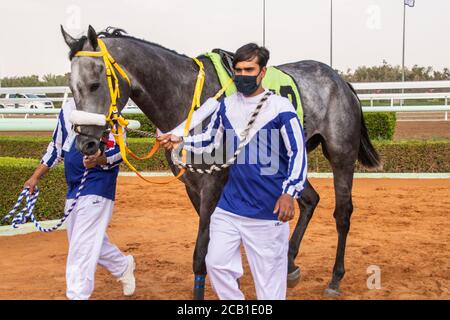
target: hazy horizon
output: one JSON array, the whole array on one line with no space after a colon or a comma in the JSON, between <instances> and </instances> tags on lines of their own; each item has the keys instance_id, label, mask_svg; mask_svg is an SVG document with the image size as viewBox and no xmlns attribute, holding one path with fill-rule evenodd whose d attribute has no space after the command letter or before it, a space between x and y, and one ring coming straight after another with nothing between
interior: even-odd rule
<instances>
[{"instance_id":1,"label":"hazy horizon","mask_svg":"<svg viewBox=\"0 0 450 320\"><path fill-rule=\"evenodd\" d=\"M262 45L262 0L228 0L226 6L219 2L219 6L213 5L211 0L201 0L189 1L175 0L163 2L154 0L117 0L111 7L106 0L91 1L85 0L62 1L54 0L39 1L25 0L0 2L0 77L70 73L70 64L67 57L68 49L61 36L59 26L63 25L70 34L77 37L85 33L90 23L98 32L110 25L125 29L130 35L158 43L166 47L191 56L196 56L217 47L233 51L246 42L256 42ZM401 65L402 49L403 0L333 0L333 67L343 72L362 66L378 66L385 60L392 65ZM305 0L266 0L266 45L271 52L270 65L276 65L301 60L311 59L329 63L330 21L330 0L309 1ZM440 0L417 0L414 8L407 7L406 50L405 66L410 68L414 65L426 67L430 66L439 71L450 67L450 43L440 36L443 30L450 30L450 1Z\"/></svg>"}]
</instances>

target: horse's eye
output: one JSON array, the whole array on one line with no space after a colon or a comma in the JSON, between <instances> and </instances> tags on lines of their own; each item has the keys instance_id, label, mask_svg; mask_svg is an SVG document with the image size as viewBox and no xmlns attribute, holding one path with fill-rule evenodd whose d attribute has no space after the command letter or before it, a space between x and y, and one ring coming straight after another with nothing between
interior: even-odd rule
<instances>
[{"instance_id":1,"label":"horse's eye","mask_svg":"<svg viewBox=\"0 0 450 320\"><path fill-rule=\"evenodd\" d=\"M91 85L90 86L90 92L94 92L95 91L99 88L100 84L99 83L95 83Z\"/></svg>"}]
</instances>

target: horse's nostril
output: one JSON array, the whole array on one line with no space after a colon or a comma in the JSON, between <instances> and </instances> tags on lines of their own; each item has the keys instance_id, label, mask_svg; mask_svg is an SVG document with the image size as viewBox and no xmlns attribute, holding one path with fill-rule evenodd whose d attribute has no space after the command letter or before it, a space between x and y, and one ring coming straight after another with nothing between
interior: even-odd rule
<instances>
[{"instance_id":1,"label":"horse's nostril","mask_svg":"<svg viewBox=\"0 0 450 320\"><path fill-rule=\"evenodd\" d=\"M88 142L86 147L89 151L90 150L96 147L96 143L94 142Z\"/></svg>"},{"instance_id":2,"label":"horse's nostril","mask_svg":"<svg viewBox=\"0 0 450 320\"><path fill-rule=\"evenodd\" d=\"M98 143L97 143L94 141L89 141L91 142L87 142L83 148L83 153L86 155L92 155L96 153L98 148Z\"/></svg>"}]
</instances>

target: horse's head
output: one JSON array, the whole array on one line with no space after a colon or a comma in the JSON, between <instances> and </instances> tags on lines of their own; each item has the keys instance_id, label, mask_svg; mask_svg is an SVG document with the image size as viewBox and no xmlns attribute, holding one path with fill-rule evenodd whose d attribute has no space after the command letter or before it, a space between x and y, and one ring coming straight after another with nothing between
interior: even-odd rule
<instances>
[{"instance_id":1,"label":"horse's head","mask_svg":"<svg viewBox=\"0 0 450 320\"><path fill-rule=\"evenodd\" d=\"M71 72L69 85L73 95L77 109L74 123L77 134L78 132L76 148L85 155L91 155L97 152L101 144L101 140L107 131L108 125L105 120L109 113L112 99L106 73L106 67L103 58L98 56L76 55L81 51L95 52L100 50L98 37L96 31L90 25L87 35L77 39L70 36L61 25L61 30L66 44L70 47ZM121 99L117 100L117 109L122 109L125 104L128 97L121 93Z\"/></svg>"}]
</instances>

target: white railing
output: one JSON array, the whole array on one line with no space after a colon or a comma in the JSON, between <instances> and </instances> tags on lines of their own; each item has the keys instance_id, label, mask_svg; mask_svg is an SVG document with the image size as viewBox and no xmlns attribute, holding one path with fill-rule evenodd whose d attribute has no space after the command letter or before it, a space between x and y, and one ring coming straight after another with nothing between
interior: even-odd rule
<instances>
[{"instance_id":1,"label":"white railing","mask_svg":"<svg viewBox=\"0 0 450 320\"><path fill-rule=\"evenodd\" d=\"M390 90L413 89L449 89L450 92L450 80L446 80L444 81L418 81L396 82L367 82L351 83L352 85L357 91L362 90ZM13 93L47 94L59 94L63 95L70 94L70 89L66 86L56 86L52 87L0 87L0 94ZM49 97L48 99L52 100L53 98Z\"/></svg>"},{"instance_id":2,"label":"white railing","mask_svg":"<svg viewBox=\"0 0 450 320\"><path fill-rule=\"evenodd\" d=\"M450 98L450 81L412 81L408 82L380 82L352 83L353 87L358 91L378 91L370 93L359 93L358 96L363 101L370 101L370 107L363 107L363 112L433 112L437 111L445 113L444 120L448 120L448 113L450 109L448 102ZM9 103L22 103L32 101L47 100L63 102L71 95L69 87L62 86L58 87L28 87L0 88L0 95L10 93L47 94L59 94L59 97L51 97L31 99L25 99L21 98L15 99L0 99L0 106ZM0 108L0 118L5 114L24 114L27 116L31 114L56 114L60 111L57 109L50 109ZM378 92L385 90L406 90L410 90L415 89L419 90L442 89L448 89L448 92L414 92L402 93L398 92L394 93ZM404 102L408 100L423 100L424 105L405 105ZM390 101L390 106L374 106L374 101ZM430 105L429 100L441 100L443 104L435 105ZM124 113L142 113L138 108L134 110L124 110ZM395 101L399 101L400 106L395 106Z\"/></svg>"},{"instance_id":3,"label":"white railing","mask_svg":"<svg viewBox=\"0 0 450 320\"><path fill-rule=\"evenodd\" d=\"M439 99L444 101L444 105L448 105L448 100L450 97L450 92L439 92L435 93L431 92L429 93L381 93L361 94L357 94L361 101L368 100L371 102L371 106L373 106L374 101L390 100L390 105L394 107L395 101L401 102L405 100L424 100L427 102L433 99Z\"/></svg>"},{"instance_id":4,"label":"white railing","mask_svg":"<svg viewBox=\"0 0 450 320\"><path fill-rule=\"evenodd\" d=\"M407 106L366 106L362 107L363 112L436 112L441 112L450 111L450 105L433 105L429 106L423 105L409 105ZM36 109L30 109L20 108L18 109L0 109L0 115L5 114L11 114L40 115L55 115L59 114L60 110L59 108L51 109L44 109L40 110ZM124 114L131 114L142 113L141 109L125 109L121 112Z\"/></svg>"},{"instance_id":5,"label":"white railing","mask_svg":"<svg viewBox=\"0 0 450 320\"><path fill-rule=\"evenodd\" d=\"M40 94L61 94L70 93L70 90L68 86L53 86L51 87L1 87L0 90L0 94L11 93L19 93Z\"/></svg>"},{"instance_id":6,"label":"white railing","mask_svg":"<svg viewBox=\"0 0 450 320\"><path fill-rule=\"evenodd\" d=\"M444 112L444 116L443 120L448 121L450 90L450 81L446 80L442 81L419 81L397 82L378 82L356 83L352 83L353 87L358 91L376 91L369 93L357 93L361 101L370 101L370 107L363 107L363 112L435 112L440 111ZM423 105L408 105L404 103L408 100L423 100ZM381 103L384 101L390 101L388 106L374 106L374 101ZM444 103L442 105L430 104L430 100L437 100ZM429 92L410 92L404 93L404 90L426 90ZM431 92L435 89L446 89L446 92ZM403 92L380 92L387 90L395 90ZM396 101L400 107L395 107Z\"/></svg>"},{"instance_id":7,"label":"white railing","mask_svg":"<svg viewBox=\"0 0 450 320\"><path fill-rule=\"evenodd\" d=\"M45 109L38 109L16 108L18 109L11 108L8 108L4 109L0 109L0 114L9 114L13 115L16 114L37 115L58 115L61 109L57 108ZM127 108L122 111L123 114L131 114L142 113L142 112L139 108L133 109L129 109Z\"/></svg>"},{"instance_id":8,"label":"white railing","mask_svg":"<svg viewBox=\"0 0 450 320\"><path fill-rule=\"evenodd\" d=\"M380 106L362 107L363 112L438 112L438 111L442 112L446 112L450 111L450 106L448 105L435 105L431 106L417 105L413 106L407 105L409 106Z\"/></svg>"},{"instance_id":9,"label":"white railing","mask_svg":"<svg viewBox=\"0 0 450 320\"><path fill-rule=\"evenodd\" d=\"M53 131L57 123L57 116L61 110L57 108L41 109L31 109L22 107L18 108L0 108L0 132L11 131ZM0 96L3 94L15 94L19 93L26 94L59 94L59 97L31 98L12 98L10 99L0 98L0 106L4 106L11 103L16 104L25 103L33 101L42 101L65 102L71 95L69 87L63 86L53 87L4 87L0 88ZM139 121L133 120L129 120L129 126L133 129L139 129L140 125ZM55 118L29 118L28 115L55 115ZM4 118L5 114L11 115L20 114L24 114L25 118ZM125 110L124 113L137 113L142 112L138 109L134 110Z\"/></svg>"},{"instance_id":10,"label":"white railing","mask_svg":"<svg viewBox=\"0 0 450 320\"><path fill-rule=\"evenodd\" d=\"M64 102L71 94L70 88L66 86L55 86L51 87L0 87L0 97L4 94L15 94L19 93L30 94L58 94L63 96L57 97L33 98L16 98L10 99L0 98L0 105L4 105L10 103L24 103L32 101L43 101Z\"/></svg>"},{"instance_id":11,"label":"white railing","mask_svg":"<svg viewBox=\"0 0 450 320\"><path fill-rule=\"evenodd\" d=\"M444 80L442 81L416 81L394 82L366 82L352 83L352 86L357 90L379 90L402 89L450 89L450 80Z\"/></svg>"},{"instance_id":12,"label":"white railing","mask_svg":"<svg viewBox=\"0 0 450 320\"><path fill-rule=\"evenodd\" d=\"M2 118L3 113L24 114L25 112L29 114L51 114L56 115L61 110L57 109L37 110L24 110L18 109L8 110L0 109L0 132L21 131L51 131L56 127L57 121L57 117L53 118L40 119L38 118ZM362 107L363 112L427 112L441 111L446 113L445 120L447 120L447 114L450 110L450 106L402 106L378 107ZM134 120L129 120L131 129L139 129L140 123ZM140 113L143 111L137 110L125 110L124 114L133 113ZM412 120L403 120L406 121L414 121Z\"/></svg>"},{"instance_id":13,"label":"white railing","mask_svg":"<svg viewBox=\"0 0 450 320\"><path fill-rule=\"evenodd\" d=\"M395 82L365 82L351 83L353 87L357 90L378 90L401 89L450 89L450 80L445 80L443 81L417 81ZM54 86L52 87L0 87L0 94L7 93L30 93L35 94L42 93L61 94L70 93L69 87L65 86Z\"/></svg>"}]
</instances>

